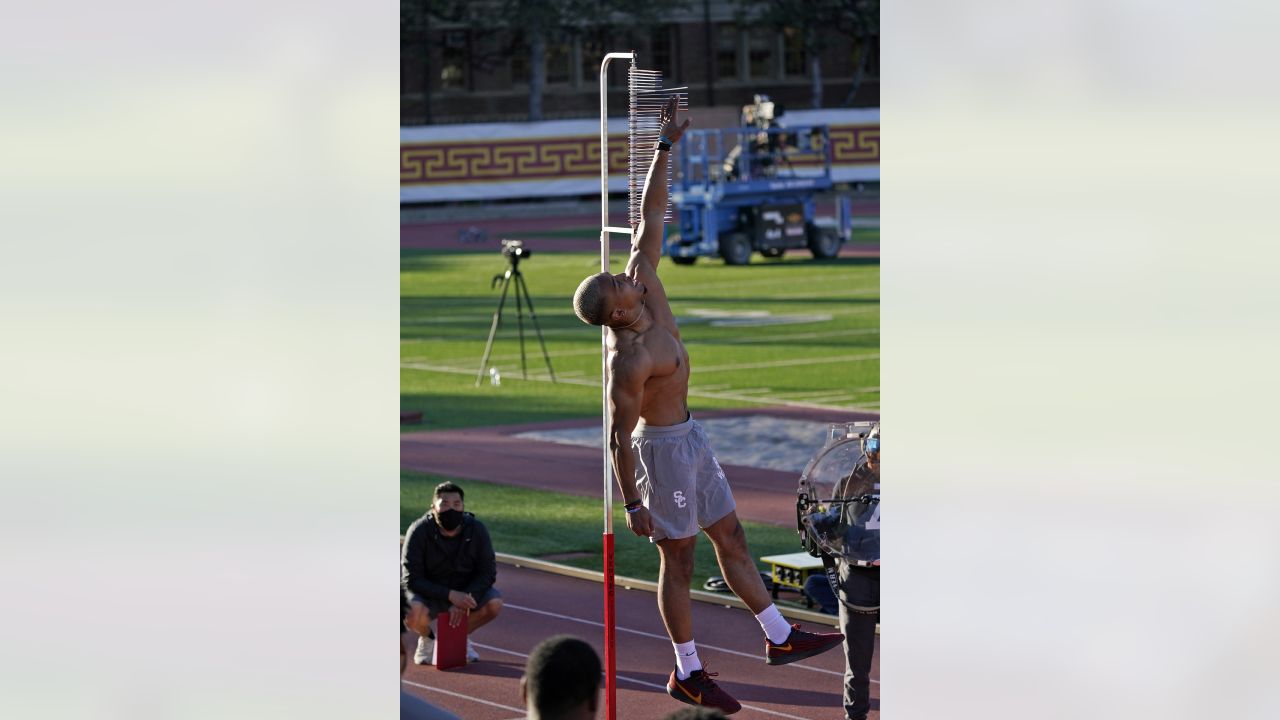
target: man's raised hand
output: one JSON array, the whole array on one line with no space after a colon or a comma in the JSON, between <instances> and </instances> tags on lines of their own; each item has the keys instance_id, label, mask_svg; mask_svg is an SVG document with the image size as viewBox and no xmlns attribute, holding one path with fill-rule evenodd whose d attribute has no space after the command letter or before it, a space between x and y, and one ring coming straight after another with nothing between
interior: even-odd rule
<instances>
[{"instance_id":1,"label":"man's raised hand","mask_svg":"<svg viewBox=\"0 0 1280 720\"><path fill-rule=\"evenodd\" d=\"M691 119L686 117L682 124L677 125L676 120L678 108L678 96L673 94L661 111L660 118L662 126L660 133L674 145L682 136L684 131L691 125Z\"/></svg>"}]
</instances>

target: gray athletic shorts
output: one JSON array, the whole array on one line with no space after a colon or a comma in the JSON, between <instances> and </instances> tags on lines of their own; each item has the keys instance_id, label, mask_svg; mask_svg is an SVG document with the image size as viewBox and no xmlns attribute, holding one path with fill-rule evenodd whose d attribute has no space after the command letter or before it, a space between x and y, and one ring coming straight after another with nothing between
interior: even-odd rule
<instances>
[{"instance_id":1,"label":"gray athletic shorts","mask_svg":"<svg viewBox=\"0 0 1280 720\"><path fill-rule=\"evenodd\" d=\"M736 505L726 478L710 447L709 442L701 426L690 417L683 423L671 426L655 426L639 425L631 435L637 486L644 504L652 516L654 529L651 541L692 537L704 528L723 518L735 509Z\"/></svg>"}]
</instances>

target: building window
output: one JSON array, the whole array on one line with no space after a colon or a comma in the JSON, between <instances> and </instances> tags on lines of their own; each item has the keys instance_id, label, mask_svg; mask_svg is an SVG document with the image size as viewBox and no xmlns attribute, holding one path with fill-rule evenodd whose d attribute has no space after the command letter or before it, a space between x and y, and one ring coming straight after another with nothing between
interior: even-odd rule
<instances>
[{"instance_id":1,"label":"building window","mask_svg":"<svg viewBox=\"0 0 1280 720\"><path fill-rule=\"evenodd\" d=\"M749 74L750 78L766 78L774 75L773 54L775 38L772 30L765 28L753 28L748 31L748 54Z\"/></svg>"},{"instance_id":2,"label":"building window","mask_svg":"<svg viewBox=\"0 0 1280 720\"><path fill-rule=\"evenodd\" d=\"M784 74L788 76L808 76L808 65L804 45L803 32L796 28L785 28L783 32Z\"/></svg>"},{"instance_id":3,"label":"building window","mask_svg":"<svg viewBox=\"0 0 1280 720\"><path fill-rule=\"evenodd\" d=\"M675 80L674 49L672 38L674 26L661 26L653 30L651 40L652 68L662 72L664 80Z\"/></svg>"},{"instance_id":4,"label":"building window","mask_svg":"<svg viewBox=\"0 0 1280 720\"><path fill-rule=\"evenodd\" d=\"M509 67L511 85L528 85L530 79L529 64L529 57L530 51L526 40L522 36L512 44Z\"/></svg>"},{"instance_id":5,"label":"building window","mask_svg":"<svg viewBox=\"0 0 1280 720\"><path fill-rule=\"evenodd\" d=\"M598 31L588 31L580 38L581 48L581 55L582 75L586 83L598 83L601 62L606 52L602 34ZM616 62L611 65L621 64Z\"/></svg>"},{"instance_id":6,"label":"building window","mask_svg":"<svg viewBox=\"0 0 1280 720\"><path fill-rule=\"evenodd\" d=\"M465 89L466 83L467 53L467 32L463 30L449 30L444 33L444 41L442 51L442 60L440 77L441 81L441 88L445 90L454 90Z\"/></svg>"},{"instance_id":7,"label":"building window","mask_svg":"<svg viewBox=\"0 0 1280 720\"><path fill-rule=\"evenodd\" d=\"M872 35L869 41L870 45L866 62L866 73L865 77L871 79L879 79L880 73L880 58L879 35Z\"/></svg>"},{"instance_id":8,"label":"building window","mask_svg":"<svg viewBox=\"0 0 1280 720\"><path fill-rule=\"evenodd\" d=\"M568 84L571 78L572 49L571 38L562 33L557 33L548 36L546 47L546 80L548 84Z\"/></svg>"},{"instance_id":9,"label":"building window","mask_svg":"<svg viewBox=\"0 0 1280 720\"><path fill-rule=\"evenodd\" d=\"M737 60L739 43L738 32L736 25L730 24L720 24L717 28L717 78L736 78L738 74Z\"/></svg>"}]
</instances>

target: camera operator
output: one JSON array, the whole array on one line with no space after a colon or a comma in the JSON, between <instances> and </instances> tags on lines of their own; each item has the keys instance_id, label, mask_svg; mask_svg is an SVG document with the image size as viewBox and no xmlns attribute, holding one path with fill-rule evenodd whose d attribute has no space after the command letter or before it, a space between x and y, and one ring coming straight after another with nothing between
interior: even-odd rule
<instances>
[{"instance_id":1,"label":"camera operator","mask_svg":"<svg viewBox=\"0 0 1280 720\"><path fill-rule=\"evenodd\" d=\"M728 179L749 179L753 176L771 177L777 173L777 163L787 148L786 133L768 131L783 126L778 119L786 113L782 103L772 101L768 95L754 95L752 103L742 106L740 113L740 123L743 128L753 128L756 132L751 134L743 133L739 143L727 153L722 169ZM741 163L743 151L749 152L751 168L748 176L743 176Z\"/></svg>"},{"instance_id":2,"label":"camera operator","mask_svg":"<svg viewBox=\"0 0 1280 720\"><path fill-rule=\"evenodd\" d=\"M870 707L870 674L875 647L876 627L879 621L879 577L880 567L879 534L880 430L877 422L861 441L861 456L853 470L836 485L832 506L825 511L811 514L806 520L812 534L825 540L818 542L827 576L838 599L838 613L843 634L846 663L843 701L847 720L866 720ZM865 488L874 488L874 494L867 494Z\"/></svg>"}]
</instances>

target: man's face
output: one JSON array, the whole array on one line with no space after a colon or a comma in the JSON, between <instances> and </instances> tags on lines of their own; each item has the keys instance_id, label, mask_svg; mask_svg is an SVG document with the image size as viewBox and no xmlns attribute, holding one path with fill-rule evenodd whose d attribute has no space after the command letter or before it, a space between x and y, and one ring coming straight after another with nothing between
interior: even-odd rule
<instances>
[{"instance_id":1,"label":"man's face","mask_svg":"<svg viewBox=\"0 0 1280 720\"><path fill-rule=\"evenodd\" d=\"M440 514L445 511L453 509L460 511L464 511L464 505L462 497L457 493L447 492L436 497L433 506L434 513L438 519Z\"/></svg>"},{"instance_id":2,"label":"man's face","mask_svg":"<svg viewBox=\"0 0 1280 720\"><path fill-rule=\"evenodd\" d=\"M642 282L623 273L617 274L605 274L602 278L602 291L610 312L617 309L629 309L639 304L647 292L647 288Z\"/></svg>"}]
</instances>

